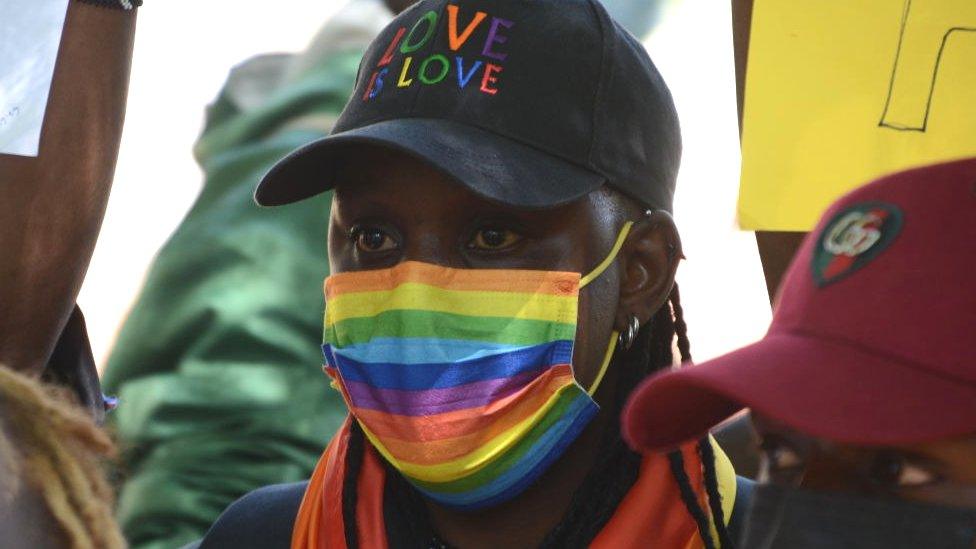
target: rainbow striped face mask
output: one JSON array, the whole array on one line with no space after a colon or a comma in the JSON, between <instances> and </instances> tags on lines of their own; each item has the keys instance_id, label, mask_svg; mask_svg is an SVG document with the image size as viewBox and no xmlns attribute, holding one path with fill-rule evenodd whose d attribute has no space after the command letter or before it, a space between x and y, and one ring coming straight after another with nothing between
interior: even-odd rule
<instances>
[{"instance_id":1,"label":"rainbow striped face mask","mask_svg":"<svg viewBox=\"0 0 976 549\"><path fill-rule=\"evenodd\" d=\"M558 459L600 409L592 397L608 366L618 336L613 334L598 376L588 391L575 380L572 363L580 289L598 276L613 262L632 224L627 223L607 258L591 274L521 270L454 269L418 262L405 262L388 269L335 274L325 280L326 306L324 344L325 367L363 431L377 451L426 497L452 508L477 509L499 504L520 494Z\"/></svg>"}]
</instances>

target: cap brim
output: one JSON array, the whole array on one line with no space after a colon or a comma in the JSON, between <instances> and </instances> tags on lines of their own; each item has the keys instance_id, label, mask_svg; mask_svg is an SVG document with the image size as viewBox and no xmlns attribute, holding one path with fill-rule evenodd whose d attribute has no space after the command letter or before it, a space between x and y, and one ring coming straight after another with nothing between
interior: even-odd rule
<instances>
[{"instance_id":1,"label":"cap brim","mask_svg":"<svg viewBox=\"0 0 976 549\"><path fill-rule=\"evenodd\" d=\"M874 446L922 442L976 432L976 387L932 373L893 357L883 358L850 345L796 334L771 334L758 342L708 362L661 374L644 382L631 397L623 414L623 434L633 448L648 451L666 451L705 434L709 429L746 406L808 435L846 443Z\"/></svg>"},{"instance_id":2,"label":"cap brim","mask_svg":"<svg viewBox=\"0 0 976 549\"><path fill-rule=\"evenodd\" d=\"M255 192L255 201L262 206L283 205L307 198L333 188L335 165L350 145L372 145L398 150L428 163L481 196L517 207L540 208L556 206L576 199L600 187L607 180L603 175L538 149L467 124L441 119L404 118L383 121L331 135L296 150L272 167L259 184Z\"/></svg>"}]
</instances>

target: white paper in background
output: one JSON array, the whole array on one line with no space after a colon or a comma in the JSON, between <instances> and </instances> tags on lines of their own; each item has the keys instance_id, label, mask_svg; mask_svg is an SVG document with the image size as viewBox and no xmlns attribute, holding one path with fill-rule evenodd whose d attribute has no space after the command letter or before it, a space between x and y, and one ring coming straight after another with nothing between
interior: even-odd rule
<instances>
[{"instance_id":1,"label":"white paper in background","mask_svg":"<svg viewBox=\"0 0 976 549\"><path fill-rule=\"evenodd\" d=\"M28 156L37 156L41 131L67 8L67 0L0 0L0 153Z\"/></svg>"}]
</instances>

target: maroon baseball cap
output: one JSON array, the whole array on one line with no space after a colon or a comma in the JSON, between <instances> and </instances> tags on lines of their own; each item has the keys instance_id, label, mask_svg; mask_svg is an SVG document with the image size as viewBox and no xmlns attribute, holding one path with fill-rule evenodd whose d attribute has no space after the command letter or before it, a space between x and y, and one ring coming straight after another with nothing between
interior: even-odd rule
<instances>
[{"instance_id":1,"label":"maroon baseball cap","mask_svg":"<svg viewBox=\"0 0 976 549\"><path fill-rule=\"evenodd\" d=\"M669 450L704 433L745 406L813 436L854 444L879 445L919 442L976 433L976 158L901 172L887 176L851 192L831 206L800 248L783 282L769 331L762 340L716 359L658 375L644 382L632 396L623 414L623 432L630 445L641 450Z\"/></svg>"}]
</instances>

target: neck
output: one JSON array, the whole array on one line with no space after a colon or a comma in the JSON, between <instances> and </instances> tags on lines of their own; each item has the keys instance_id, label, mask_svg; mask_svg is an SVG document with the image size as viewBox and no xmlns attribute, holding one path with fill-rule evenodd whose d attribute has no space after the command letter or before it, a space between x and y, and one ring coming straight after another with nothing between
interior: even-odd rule
<instances>
[{"instance_id":1,"label":"neck","mask_svg":"<svg viewBox=\"0 0 976 549\"><path fill-rule=\"evenodd\" d=\"M431 525L443 540L452 546L468 549L503 547L538 547L550 531L557 526L570 507L573 494L582 484L587 474L596 465L600 453L605 450L600 443L606 422L598 422L604 414L600 414L539 481L516 498L500 505L474 512L464 512L451 509L432 502L427 502Z\"/></svg>"}]
</instances>

